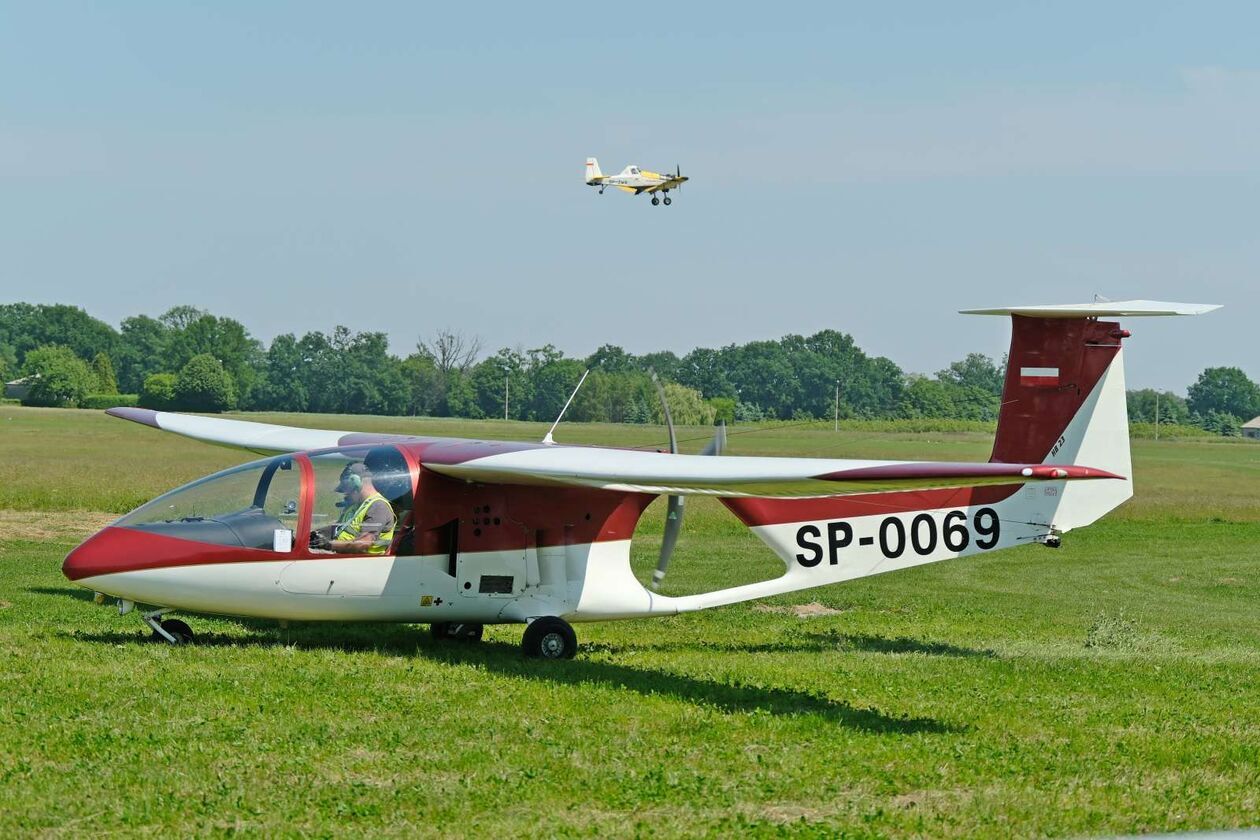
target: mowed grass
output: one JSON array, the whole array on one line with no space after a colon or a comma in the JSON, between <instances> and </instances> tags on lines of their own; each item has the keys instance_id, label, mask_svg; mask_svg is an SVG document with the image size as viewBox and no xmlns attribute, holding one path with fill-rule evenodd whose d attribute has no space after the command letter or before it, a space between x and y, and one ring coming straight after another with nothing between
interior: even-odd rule
<instances>
[{"instance_id":1,"label":"mowed grass","mask_svg":"<svg viewBox=\"0 0 1260 840\"><path fill-rule=\"evenodd\" d=\"M491 628L480 645L437 644L421 626L301 625L188 616L201 641L184 649L146 643L139 619L96 606L58 572L64 553L98 524L168 488L249 457L90 413L3 407L0 414L0 829L4 836L78 833L477 836L792 835L1084 835L1260 825L1260 445L1210 440L1134 443L1137 497L1101 523L1069 535L1060 551L1031 546L677 618L577 626L583 650L572 662L538 663L519 657L519 627ZM984 460L990 441L982 434L906 434L830 429L820 425L732 435L732 453ZM777 574L779 562L718 504L696 500L666 586L691 591ZM537 440L542 425L273 415L273 423ZM570 425L557 435L563 441L645 446L663 444L660 428ZM635 558L642 576L654 565L663 513L657 502L639 530ZM686 449L699 450L709 430L689 429Z\"/></svg>"}]
</instances>

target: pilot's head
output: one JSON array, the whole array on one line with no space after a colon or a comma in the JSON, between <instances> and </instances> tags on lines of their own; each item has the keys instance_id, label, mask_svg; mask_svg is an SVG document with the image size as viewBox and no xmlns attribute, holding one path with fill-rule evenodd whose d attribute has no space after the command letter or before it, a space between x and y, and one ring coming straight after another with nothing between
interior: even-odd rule
<instances>
[{"instance_id":1,"label":"pilot's head","mask_svg":"<svg viewBox=\"0 0 1260 840\"><path fill-rule=\"evenodd\" d=\"M362 500L364 485L370 484L371 476L364 464L359 462L350 462L342 471L335 492L343 494L356 503Z\"/></svg>"}]
</instances>

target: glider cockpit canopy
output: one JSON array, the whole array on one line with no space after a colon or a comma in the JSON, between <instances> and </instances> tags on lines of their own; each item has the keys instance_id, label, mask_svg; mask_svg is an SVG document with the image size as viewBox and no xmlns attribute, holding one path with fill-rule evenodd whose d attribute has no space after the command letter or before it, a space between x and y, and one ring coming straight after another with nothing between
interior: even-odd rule
<instances>
[{"instance_id":1,"label":"glider cockpit canopy","mask_svg":"<svg viewBox=\"0 0 1260 840\"><path fill-rule=\"evenodd\" d=\"M397 515L409 510L413 504L414 472L400 448L391 445L345 447L329 450L276 456L230 468L174 489L121 518L114 525L186 541L222 546L288 552L310 527L318 528L338 523L346 505L345 495L340 489L342 473L349 464L363 463L376 490L389 501ZM290 536L279 540L277 533L286 533Z\"/></svg>"}]
</instances>

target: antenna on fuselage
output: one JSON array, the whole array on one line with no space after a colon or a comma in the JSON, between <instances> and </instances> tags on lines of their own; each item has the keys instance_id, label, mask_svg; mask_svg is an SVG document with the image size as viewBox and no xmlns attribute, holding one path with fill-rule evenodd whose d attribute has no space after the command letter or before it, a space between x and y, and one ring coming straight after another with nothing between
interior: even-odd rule
<instances>
[{"instance_id":1,"label":"antenna on fuselage","mask_svg":"<svg viewBox=\"0 0 1260 840\"><path fill-rule=\"evenodd\" d=\"M542 440L542 444L554 444L553 433L576 395L590 372L588 367L584 372L582 376L554 422Z\"/></svg>"}]
</instances>

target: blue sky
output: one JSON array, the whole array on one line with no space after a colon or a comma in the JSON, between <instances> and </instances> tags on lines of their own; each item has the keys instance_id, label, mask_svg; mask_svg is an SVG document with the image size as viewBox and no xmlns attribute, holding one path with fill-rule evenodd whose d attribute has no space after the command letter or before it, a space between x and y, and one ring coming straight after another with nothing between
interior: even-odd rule
<instances>
[{"instance_id":1,"label":"blue sky","mask_svg":"<svg viewBox=\"0 0 1260 840\"><path fill-rule=\"evenodd\" d=\"M1205 318L1131 323L1129 385L1184 389L1206 364L1237 364L1260 379L1252 337L1260 259L1256 209L1260 195L1260 7L1250 3L1001 3L673 5L511 4L435 9L425 4L0 3L0 299L74 303L109 321L188 302L240 319L260 338L342 324L387 332L399 353L441 327L480 335L490 348L551 342L576 356L609 342L637 352L710 346L836 327L911 371L932 372L973 349L1000 356L1008 334L1001 320L958 317L956 309L1009 303L1086 301L1094 294L1225 303L1228 309ZM629 163L682 170L693 178L670 209L613 192L600 197L580 183L587 154L611 172Z\"/></svg>"}]
</instances>

